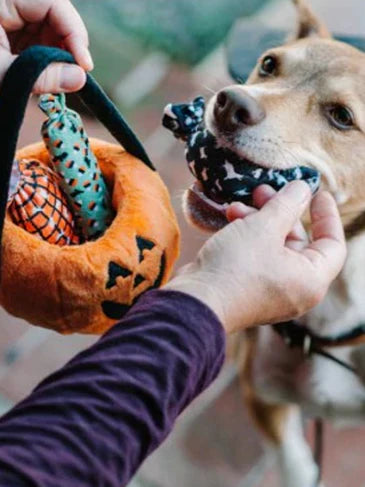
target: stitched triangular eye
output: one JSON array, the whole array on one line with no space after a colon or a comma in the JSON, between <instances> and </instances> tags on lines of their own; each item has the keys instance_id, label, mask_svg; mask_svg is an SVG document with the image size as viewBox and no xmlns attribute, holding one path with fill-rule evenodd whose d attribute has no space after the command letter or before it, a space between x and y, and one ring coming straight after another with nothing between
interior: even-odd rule
<instances>
[{"instance_id":1,"label":"stitched triangular eye","mask_svg":"<svg viewBox=\"0 0 365 487\"><path fill-rule=\"evenodd\" d=\"M116 263L112 261L110 263L109 261L108 274L109 277L106 285L106 289L109 289L115 286L117 277L121 277L125 278L131 275L133 273L128 269L123 267Z\"/></svg>"},{"instance_id":2,"label":"stitched triangular eye","mask_svg":"<svg viewBox=\"0 0 365 487\"><path fill-rule=\"evenodd\" d=\"M134 298L131 304L125 304L107 300L102 302L101 305L103 313L109 318L114 320L118 320L122 318L127 312L134 303L138 300L141 295L141 293ZM156 278L153 284L146 289L143 290L143 292L157 288L162 284L162 282L166 267L166 257L165 252L163 252L160 259L160 268L159 273ZM134 280L134 288L146 280L141 274L137 274ZM119 266L118 265L119 269L124 269Z\"/></svg>"},{"instance_id":3,"label":"stitched triangular eye","mask_svg":"<svg viewBox=\"0 0 365 487\"><path fill-rule=\"evenodd\" d=\"M151 241L139 236L136 236L136 240L139 251L139 262L142 262L144 258L143 253L144 250L152 250L155 246L155 244Z\"/></svg>"}]
</instances>

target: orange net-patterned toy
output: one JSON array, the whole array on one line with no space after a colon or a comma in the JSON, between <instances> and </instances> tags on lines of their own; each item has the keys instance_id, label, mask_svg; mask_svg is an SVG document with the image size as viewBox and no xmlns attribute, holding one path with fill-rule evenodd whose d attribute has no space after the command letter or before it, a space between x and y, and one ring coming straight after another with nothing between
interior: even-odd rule
<instances>
[{"instance_id":1,"label":"orange net-patterned toy","mask_svg":"<svg viewBox=\"0 0 365 487\"><path fill-rule=\"evenodd\" d=\"M14 223L30 233L49 242L60 246L78 244L80 239L75 232L75 226L73 214L69 208L67 200L60 187L60 178L56 173L46 166L35 160L22 160L14 164L18 164L20 176L15 191L9 198L8 211L11 218Z\"/></svg>"}]
</instances>

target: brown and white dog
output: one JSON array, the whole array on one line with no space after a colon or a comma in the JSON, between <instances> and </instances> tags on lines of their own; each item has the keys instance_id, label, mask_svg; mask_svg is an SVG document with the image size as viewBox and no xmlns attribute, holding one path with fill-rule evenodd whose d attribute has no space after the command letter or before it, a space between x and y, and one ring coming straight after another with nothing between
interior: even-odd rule
<instances>
[{"instance_id":1,"label":"brown and white dog","mask_svg":"<svg viewBox=\"0 0 365 487\"><path fill-rule=\"evenodd\" d=\"M333 336L348 332L360 323L365 323L365 54L346 44L333 40L327 29L301 0L293 0L298 9L299 21L296 33L286 44L264 53L245 85L232 85L213 96L208 105L206 113L206 124L220 142L246 159L264 167L283 169L300 165L311 166L321 172L322 187L330 191L338 202L348 241L348 257L344 269L331 287L323 302L300 320L316 335ZM314 355L309 358L300 349L289 349L270 326L247 332L242 342L241 351L244 358L240 364L246 400L251 413L276 455L285 487L312 487L316 485L317 469L302 429L302 413L334 420L358 421L365 419L365 345L355 342L329 350L334 356L357 368L358 375L322 357ZM201 228L215 231L222 226L222 214L206 198L200 200L196 193L188 190L185 197L184 206L188 219Z\"/></svg>"}]
</instances>

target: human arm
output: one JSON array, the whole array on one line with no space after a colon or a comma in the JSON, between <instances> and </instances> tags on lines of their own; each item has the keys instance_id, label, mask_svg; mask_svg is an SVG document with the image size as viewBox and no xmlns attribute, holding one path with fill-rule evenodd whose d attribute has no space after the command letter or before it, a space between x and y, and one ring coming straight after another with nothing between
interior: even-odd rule
<instances>
[{"instance_id":1,"label":"human arm","mask_svg":"<svg viewBox=\"0 0 365 487\"><path fill-rule=\"evenodd\" d=\"M178 415L192 400L210 384L219 372L224 356L224 332L215 314L195 298L174 291L152 291L143 296L122 322L116 325L94 345L77 356L62 368L42 382L28 397L0 420L0 487L89 487L93 486L124 487L141 463L164 439L171 430Z\"/></svg>"},{"instance_id":2,"label":"human arm","mask_svg":"<svg viewBox=\"0 0 365 487\"><path fill-rule=\"evenodd\" d=\"M162 442L171 429L179 413L215 378L223 362L224 350L223 329L218 319L219 315L227 333L258 323L291 317L315 304L340 269L345 256L345 248L339 216L333 201L329 196L319 196L312 205L313 243L305 243L297 249L289 249L287 238L301 213L309 203L309 194L296 197L284 191L265 205L263 210L232 224L209 240L197 260L182 274L171 280L164 290L150 292L142 297L121 323L116 325L92 347L80 354L67 365L41 383L35 391L0 421L0 486L77 487L100 485L111 487L125 485L147 455ZM287 253L286 249L294 250L296 254ZM289 273L286 265L294 267Z\"/></svg>"}]
</instances>

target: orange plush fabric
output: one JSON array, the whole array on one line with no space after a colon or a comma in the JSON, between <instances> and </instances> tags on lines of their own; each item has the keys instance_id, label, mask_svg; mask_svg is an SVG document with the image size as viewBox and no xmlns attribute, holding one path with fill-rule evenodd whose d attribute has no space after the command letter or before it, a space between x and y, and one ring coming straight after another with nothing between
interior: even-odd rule
<instances>
[{"instance_id":1,"label":"orange plush fabric","mask_svg":"<svg viewBox=\"0 0 365 487\"><path fill-rule=\"evenodd\" d=\"M143 292L152 287L157 287L167 281L179 252L179 230L167 190L158 174L134 157L123 150L120 146L92 139L91 147L97 158L106 181L112 193L112 202L116 216L111 225L102 237L97 240L80 245L59 247L37 238L14 224L8 215L5 223L2 248L2 271L0 293L0 303L7 311L32 323L64 333L82 332L100 334L120 319L130 306ZM35 159L49 165L48 154L42 142L27 147L17 152L17 159Z\"/></svg>"}]
</instances>

